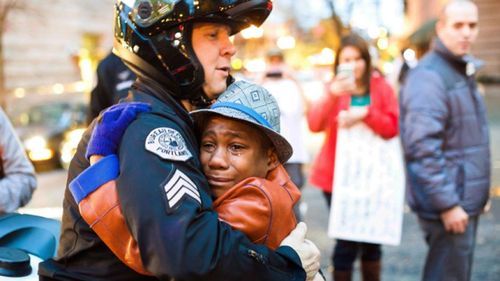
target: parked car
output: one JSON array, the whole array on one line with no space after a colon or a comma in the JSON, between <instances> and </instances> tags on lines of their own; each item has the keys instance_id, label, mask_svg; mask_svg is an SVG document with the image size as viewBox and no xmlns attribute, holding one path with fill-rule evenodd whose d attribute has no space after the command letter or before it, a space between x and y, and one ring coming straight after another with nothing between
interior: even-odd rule
<instances>
[{"instance_id":1,"label":"parked car","mask_svg":"<svg viewBox=\"0 0 500 281\"><path fill-rule=\"evenodd\" d=\"M76 102L71 100L57 100L55 101L44 102L29 106L12 114L11 119L18 134L25 147L28 157L34 163L36 171L63 167L69 163L67 152L61 154L62 144L68 141L66 133L73 130L86 127L87 104L81 101ZM65 151L69 150L66 144ZM73 138L72 143L76 142Z\"/></svg>"}]
</instances>

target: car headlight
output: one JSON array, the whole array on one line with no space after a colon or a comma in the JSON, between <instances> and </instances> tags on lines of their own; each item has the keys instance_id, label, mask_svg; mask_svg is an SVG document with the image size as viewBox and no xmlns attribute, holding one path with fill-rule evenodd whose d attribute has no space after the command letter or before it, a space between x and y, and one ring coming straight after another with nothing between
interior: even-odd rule
<instances>
[{"instance_id":1,"label":"car headlight","mask_svg":"<svg viewBox=\"0 0 500 281\"><path fill-rule=\"evenodd\" d=\"M41 136L34 136L29 138L24 141L24 144L27 150L37 150L47 148L47 141Z\"/></svg>"},{"instance_id":2,"label":"car headlight","mask_svg":"<svg viewBox=\"0 0 500 281\"><path fill-rule=\"evenodd\" d=\"M50 159L53 157L54 153L51 149L47 147L47 142L45 138L41 136L34 136L25 140L24 143L26 149L28 153L29 158L33 161L41 161Z\"/></svg>"},{"instance_id":3,"label":"car headlight","mask_svg":"<svg viewBox=\"0 0 500 281\"><path fill-rule=\"evenodd\" d=\"M78 129L74 129L67 133L66 138L67 143L71 144L71 145L76 147L80 141L85 131L85 129L84 128L80 128Z\"/></svg>"},{"instance_id":4,"label":"car headlight","mask_svg":"<svg viewBox=\"0 0 500 281\"><path fill-rule=\"evenodd\" d=\"M69 164L75 153L79 142L85 131L85 129L81 128L80 129L76 129L69 131L71 132L66 133L65 137L61 145L60 152L60 156L61 164L64 168L68 168Z\"/></svg>"}]
</instances>

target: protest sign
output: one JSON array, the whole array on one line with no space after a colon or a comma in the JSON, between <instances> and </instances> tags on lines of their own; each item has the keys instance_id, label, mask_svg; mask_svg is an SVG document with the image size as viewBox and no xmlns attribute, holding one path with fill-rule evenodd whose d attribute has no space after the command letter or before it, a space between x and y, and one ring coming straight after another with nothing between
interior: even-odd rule
<instances>
[{"instance_id":1,"label":"protest sign","mask_svg":"<svg viewBox=\"0 0 500 281\"><path fill-rule=\"evenodd\" d=\"M339 129L337 137L334 183L328 233L330 237L346 240L380 244L399 245L401 238L405 181L402 152L399 137L386 140L377 135L363 122L347 129Z\"/></svg>"}]
</instances>

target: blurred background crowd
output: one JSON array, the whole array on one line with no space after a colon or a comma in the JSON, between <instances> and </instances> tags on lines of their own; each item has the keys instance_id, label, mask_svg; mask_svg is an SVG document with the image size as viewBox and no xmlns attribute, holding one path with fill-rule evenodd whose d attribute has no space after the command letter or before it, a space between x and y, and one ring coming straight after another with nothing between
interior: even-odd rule
<instances>
[{"instance_id":1,"label":"blurred background crowd","mask_svg":"<svg viewBox=\"0 0 500 281\"><path fill-rule=\"evenodd\" d=\"M65 166L71 157L71 148L79 137L78 128L85 127L89 108L90 93L97 82L96 69L98 64L110 51L112 44L112 9L114 1L89 1L70 3L55 0L41 1L5 0L0 3L0 104L8 113L26 147L31 160L37 164L48 163L58 167ZM239 50L232 62L233 75L256 81L266 69L266 54L270 49L281 50L285 57L290 71L302 86L306 99L314 101L323 94L323 83L332 77L332 67L341 36L353 30L362 35L369 43L374 65L389 79L396 91L399 87L398 81L408 67L412 67L427 50L434 34L436 18L444 1L436 0L421 1L413 0L369 0L361 1L339 0L317 0L298 3L290 0L277 0L272 14L262 27L248 29L234 37L234 42ZM478 0L481 31L472 53L487 63L477 77L486 93L494 93L500 80L500 35L498 21L495 16L500 8L497 0ZM131 80L125 73L124 81Z\"/></svg>"}]
</instances>

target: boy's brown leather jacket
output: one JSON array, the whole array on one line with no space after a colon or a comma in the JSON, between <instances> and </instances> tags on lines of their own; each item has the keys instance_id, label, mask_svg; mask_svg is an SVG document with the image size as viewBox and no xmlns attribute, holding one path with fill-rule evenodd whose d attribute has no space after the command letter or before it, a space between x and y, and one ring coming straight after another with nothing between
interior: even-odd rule
<instances>
[{"instance_id":1,"label":"boy's brown leather jacket","mask_svg":"<svg viewBox=\"0 0 500 281\"><path fill-rule=\"evenodd\" d=\"M283 166L280 165L269 173L266 179L253 177L242 181L215 200L213 207L219 213L219 218L238 230L242 231L255 243L264 244L273 249L277 248L282 240L295 228L297 222L293 212L293 207L300 197L300 191L291 180ZM115 255L130 268L141 274L150 275L144 267L140 255L139 247L131 234L121 211L115 181L111 180L98 188L79 203L79 211L83 218Z\"/></svg>"}]
</instances>

